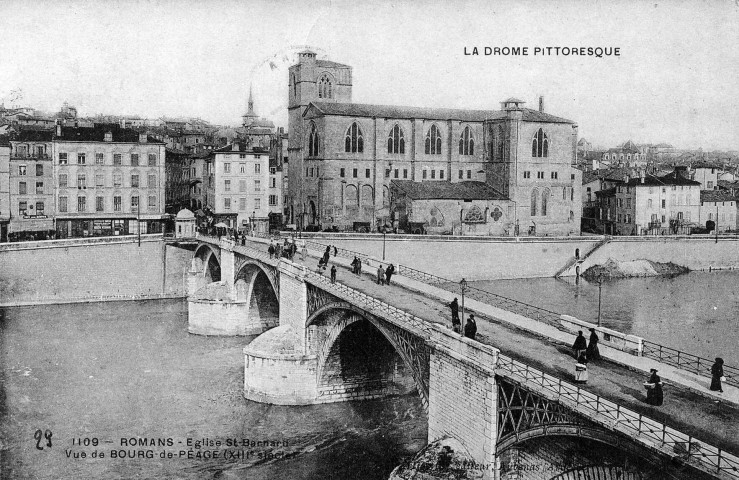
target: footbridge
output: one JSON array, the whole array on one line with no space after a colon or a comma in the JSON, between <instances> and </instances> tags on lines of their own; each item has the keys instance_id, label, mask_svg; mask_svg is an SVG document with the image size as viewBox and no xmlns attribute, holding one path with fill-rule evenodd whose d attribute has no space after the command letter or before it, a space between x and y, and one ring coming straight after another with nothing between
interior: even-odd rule
<instances>
[{"instance_id":1,"label":"footbridge","mask_svg":"<svg viewBox=\"0 0 739 480\"><path fill-rule=\"evenodd\" d=\"M482 478L506 478L504 464L528 444L543 439L585 438L618 454L625 464L642 464L642 470L655 474L644 478L739 478L736 438L719 438L700 428L707 413L699 405L685 417L673 418L655 409L624 400L623 396L597 384L583 388L569 382L569 373L545 358L556 349L543 339L505 331L481 319L479 341L464 338L452 332L439 312L445 307L438 300L398 285L383 287L348 272L344 258L331 258L340 270L338 281L332 284L327 273L313 270L304 261L271 258L263 243L250 242L241 246L230 240L200 237L188 275L190 332L208 335L259 335L244 348L245 365L244 394L249 400L284 405L300 405L366 399L416 391L427 413L429 442L453 437L475 463ZM584 468L598 460L591 458L552 473L546 478L564 478L572 468ZM717 413L717 422L724 422L729 432L736 432L737 415ZM307 260L314 265L317 248ZM377 264L365 256L363 260L376 268Z\"/></svg>"}]
</instances>

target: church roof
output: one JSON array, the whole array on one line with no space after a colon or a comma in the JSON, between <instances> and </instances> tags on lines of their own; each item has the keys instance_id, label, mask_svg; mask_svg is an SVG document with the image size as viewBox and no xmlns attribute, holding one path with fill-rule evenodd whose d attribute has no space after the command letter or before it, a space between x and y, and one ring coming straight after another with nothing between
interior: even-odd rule
<instances>
[{"instance_id":1,"label":"church roof","mask_svg":"<svg viewBox=\"0 0 739 480\"><path fill-rule=\"evenodd\" d=\"M506 112L496 110L474 110L383 105L350 103L318 102L312 102L311 105L319 112L325 115L337 115L357 117L374 117L408 119L454 120L473 122L481 122L487 120L505 118ZM576 123L569 120L530 109L523 109L523 121L553 123ZM306 109L306 114L311 108Z\"/></svg>"},{"instance_id":2,"label":"church roof","mask_svg":"<svg viewBox=\"0 0 739 480\"><path fill-rule=\"evenodd\" d=\"M391 188L394 188L402 192L409 197L416 200L429 199L464 200L503 200L507 199L503 194L499 192L487 183L475 181L452 182L440 181L427 181L417 182L409 180L391 180Z\"/></svg>"},{"instance_id":3,"label":"church roof","mask_svg":"<svg viewBox=\"0 0 739 480\"><path fill-rule=\"evenodd\" d=\"M316 65L327 68L352 68L348 65L339 63L327 60L316 60Z\"/></svg>"}]
</instances>

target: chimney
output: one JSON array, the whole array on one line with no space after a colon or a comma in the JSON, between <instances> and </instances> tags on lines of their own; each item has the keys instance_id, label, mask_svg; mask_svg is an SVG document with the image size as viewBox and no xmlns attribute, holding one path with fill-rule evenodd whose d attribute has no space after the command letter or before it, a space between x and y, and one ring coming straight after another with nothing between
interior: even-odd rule
<instances>
[{"instance_id":1,"label":"chimney","mask_svg":"<svg viewBox=\"0 0 739 480\"><path fill-rule=\"evenodd\" d=\"M544 101L543 96L540 96L539 99L539 111L540 113L544 113Z\"/></svg>"},{"instance_id":2,"label":"chimney","mask_svg":"<svg viewBox=\"0 0 739 480\"><path fill-rule=\"evenodd\" d=\"M57 137L61 137L62 135L62 129L61 122L58 120L56 124L56 135Z\"/></svg>"},{"instance_id":3,"label":"chimney","mask_svg":"<svg viewBox=\"0 0 739 480\"><path fill-rule=\"evenodd\" d=\"M645 172L642 168L642 170L640 170L640 183L644 184L645 182Z\"/></svg>"}]
</instances>

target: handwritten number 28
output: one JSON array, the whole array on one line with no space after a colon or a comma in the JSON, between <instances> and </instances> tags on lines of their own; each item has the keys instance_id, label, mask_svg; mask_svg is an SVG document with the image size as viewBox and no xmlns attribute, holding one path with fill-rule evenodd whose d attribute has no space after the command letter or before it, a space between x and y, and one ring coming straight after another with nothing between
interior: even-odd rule
<instances>
[{"instance_id":1,"label":"handwritten number 28","mask_svg":"<svg viewBox=\"0 0 739 480\"><path fill-rule=\"evenodd\" d=\"M34 438L36 441L36 448L39 450L43 450L44 448L41 444L42 439L44 438L47 440L46 445L48 447L52 447L52 432L47 428L43 433L41 429L37 429L34 434Z\"/></svg>"}]
</instances>

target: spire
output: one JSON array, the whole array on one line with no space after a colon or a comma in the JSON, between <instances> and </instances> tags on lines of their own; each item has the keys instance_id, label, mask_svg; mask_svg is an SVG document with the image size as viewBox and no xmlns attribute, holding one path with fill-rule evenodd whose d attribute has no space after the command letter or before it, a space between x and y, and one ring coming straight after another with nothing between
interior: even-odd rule
<instances>
[{"instance_id":1,"label":"spire","mask_svg":"<svg viewBox=\"0 0 739 480\"><path fill-rule=\"evenodd\" d=\"M249 96L248 103L248 114L254 114L253 104L252 85L250 84Z\"/></svg>"},{"instance_id":2,"label":"spire","mask_svg":"<svg viewBox=\"0 0 739 480\"><path fill-rule=\"evenodd\" d=\"M248 111L242 115L243 122L242 124L246 127L253 124L258 117L258 116L254 111L253 98L252 85L250 84L249 96L248 101Z\"/></svg>"}]
</instances>

